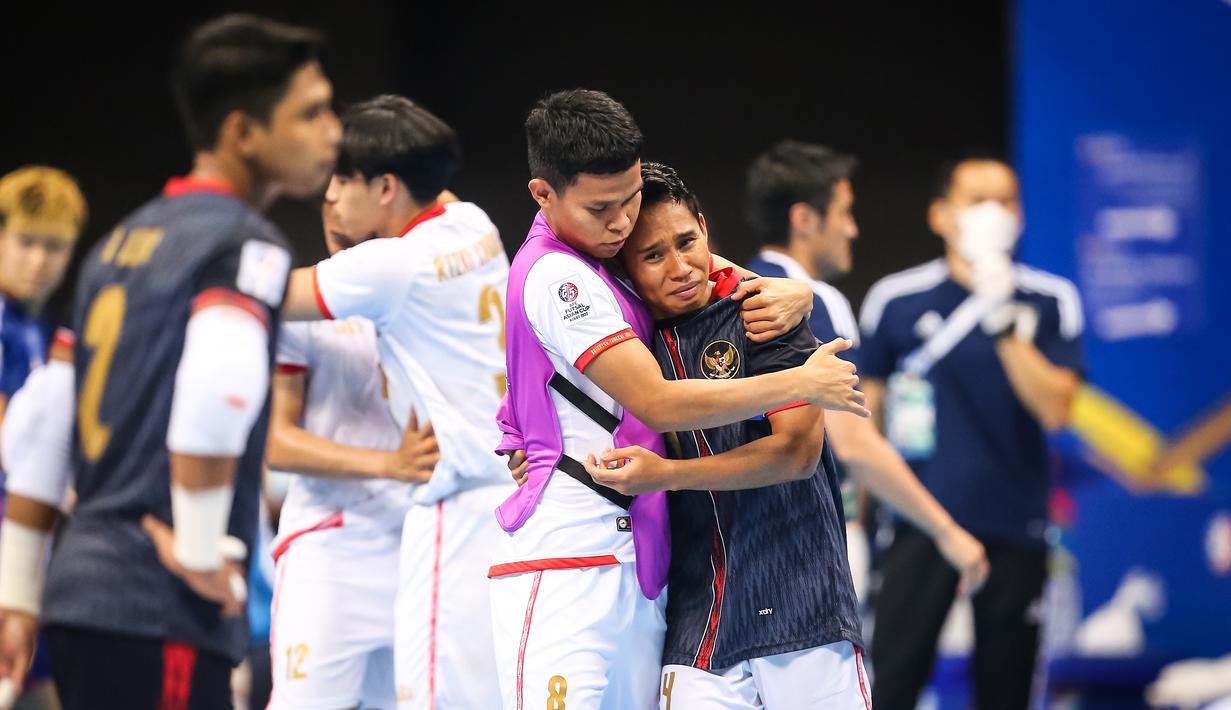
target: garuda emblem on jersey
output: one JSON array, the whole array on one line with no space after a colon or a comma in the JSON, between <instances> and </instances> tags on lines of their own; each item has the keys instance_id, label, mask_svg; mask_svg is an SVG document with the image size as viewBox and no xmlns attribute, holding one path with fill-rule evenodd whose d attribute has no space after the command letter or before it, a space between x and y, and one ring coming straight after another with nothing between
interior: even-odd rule
<instances>
[{"instance_id":1,"label":"garuda emblem on jersey","mask_svg":"<svg viewBox=\"0 0 1231 710\"><path fill-rule=\"evenodd\" d=\"M711 379L730 379L738 373L740 364L740 357L739 352L732 343L724 340L718 340L707 345L702 352L701 359L701 370L705 377Z\"/></svg>"}]
</instances>

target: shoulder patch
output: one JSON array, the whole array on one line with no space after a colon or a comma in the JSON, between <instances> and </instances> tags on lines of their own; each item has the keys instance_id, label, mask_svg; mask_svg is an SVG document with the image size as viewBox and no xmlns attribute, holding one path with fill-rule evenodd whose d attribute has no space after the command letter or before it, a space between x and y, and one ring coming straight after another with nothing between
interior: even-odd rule
<instances>
[{"instance_id":1,"label":"shoulder patch","mask_svg":"<svg viewBox=\"0 0 1231 710\"><path fill-rule=\"evenodd\" d=\"M285 291L291 260L289 251L273 243L253 239L245 242L242 247L236 281L236 286L239 291L262 301L274 308L279 307Z\"/></svg>"},{"instance_id":2,"label":"shoulder patch","mask_svg":"<svg viewBox=\"0 0 1231 710\"><path fill-rule=\"evenodd\" d=\"M561 280L555 282L549 288L549 297L555 305L559 314L565 325L571 326L583 321L592 316L592 302L584 281L580 278L580 274L573 273Z\"/></svg>"}]
</instances>

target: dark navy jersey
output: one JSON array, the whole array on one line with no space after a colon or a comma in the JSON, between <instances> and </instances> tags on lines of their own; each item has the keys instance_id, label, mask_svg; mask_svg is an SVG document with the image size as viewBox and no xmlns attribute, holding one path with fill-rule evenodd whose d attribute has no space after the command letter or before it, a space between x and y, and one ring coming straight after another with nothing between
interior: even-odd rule
<instances>
[{"instance_id":1,"label":"dark navy jersey","mask_svg":"<svg viewBox=\"0 0 1231 710\"><path fill-rule=\"evenodd\" d=\"M795 260L783 253L770 250L763 250L746 264L746 268L760 276L790 278L806 282L813 290L813 306L808 322L814 336L823 343L839 338L852 340L852 348L837 354L838 356L860 367L859 355L860 335L856 319L849 301L838 289L827 283L812 278Z\"/></svg>"},{"instance_id":2,"label":"dark navy jersey","mask_svg":"<svg viewBox=\"0 0 1231 710\"><path fill-rule=\"evenodd\" d=\"M77 411L73 458L77 504L49 565L44 605L45 622L114 633L175 640L240 660L248 643L245 620L220 618L220 607L200 598L160 564L153 544L140 525L147 512L171 524L169 456L166 442L175 378L192 310L220 303L245 307L270 325L271 364L277 313L283 298L290 258L284 239L270 223L239 200L209 183L182 179L170 182L166 191L126 218L89 253L77 285L73 324L78 336L74 354ZM229 530L253 551L258 517L260 474L268 417L266 401L238 464Z\"/></svg>"},{"instance_id":3,"label":"dark navy jersey","mask_svg":"<svg viewBox=\"0 0 1231 710\"><path fill-rule=\"evenodd\" d=\"M962 527L979 536L1041 546L1047 525L1047 503L1050 484L1049 458L1043 429L1014 393L991 337L975 323L968 333L925 374L934 410L934 446L929 456L909 460L920 480ZM863 377L888 379L902 369L902 364L972 294L951 278L946 263L940 259L884 278L870 289L861 311ZM1051 363L1082 373L1084 368L1081 348L1082 308L1076 288L1068 280L1017 264L1015 301L1033 307L1039 318L1034 343ZM886 401L895 397L892 386L886 390Z\"/></svg>"},{"instance_id":4,"label":"dark navy jersey","mask_svg":"<svg viewBox=\"0 0 1231 710\"><path fill-rule=\"evenodd\" d=\"M860 368L859 349L860 341L858 325L849 301L838 289L822 281L813 279L799 263L785 253L764 248L759 254L748 262L747 268L760 276L790 278L808 283L813 292L813 307L808 320L813 335L822 343L829 342L837 338L846 338L852 342L852 347L837 354L840 358L845 359ZM838 472L843 494L843 510L847 520L859 520L858 487L848 474L842 461L836 460Z\"/></svg>"},{"instance_id":5,"label":"dark navy jersey","mask_svg":"<svg viewBox=\"0 0 1231 710\"><path fill-rule=\"evenodd\" d=\"M860 622L846 554L845 529L832 453L826 441L816 473L804 480L739 491L683 491L668 494L673 538L663 664L682 664L704 669L725 668L748 659L795 651L845 640L861 646ZM779 339L761 345L747 340L738 304L724 297L696 313L658 323L652 349L667 379L698 378L723 379L747 377L801 365L817 345L805 322ZM722 453L773 433L766 416L726 426L677 434L679 457L692 458Z\"/></svg>"}]
</instances>

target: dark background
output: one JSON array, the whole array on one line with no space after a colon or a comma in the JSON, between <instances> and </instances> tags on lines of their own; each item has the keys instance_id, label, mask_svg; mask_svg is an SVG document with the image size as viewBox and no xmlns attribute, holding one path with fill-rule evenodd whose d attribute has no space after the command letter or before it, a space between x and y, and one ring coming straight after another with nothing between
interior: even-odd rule
<instances>
[{"instance_id":1,"label":"dark background","mask_svg":"<svg viewBox=\"0 0 1231 710\"><path fill-rule=\"evenodd\" d=\"M527 191L522 120L535 100L550 90L580 86L605 90L629 106L647 137L645 157L674 165L701 197L714 237L725 255L742 260L754 250L742 219L743 170L757 153L785 136L823 143L858 156L856 215L863 231L855 249L856 272L838 284L857 305L874 279L940 254L940 241L929 234L923 218L937 165L947 157L972 150L1006 153L1008 137L1008 10L1000 1L961 4L815 3L808 9L743 2L735 9L656 3L479 6L388 2L313 3L272 1L242 5L206 2L137 10L25 5L20 22L8 22L0 48L4 70L0 171L37 161L63 167L79 180L92 210L83 248L159 189L167 177L187 171L191 161L167 89L167 71L176 44L194 23L237 8L318 27L331 37L326 66L341 106L385 91L404 93L424 104L459 130L467 159L453 189L490 212L512 254L534 213ZM300 264L324 255L315 206L283 201L271 213L296 244Z\"/></svg>"}]
</instances>

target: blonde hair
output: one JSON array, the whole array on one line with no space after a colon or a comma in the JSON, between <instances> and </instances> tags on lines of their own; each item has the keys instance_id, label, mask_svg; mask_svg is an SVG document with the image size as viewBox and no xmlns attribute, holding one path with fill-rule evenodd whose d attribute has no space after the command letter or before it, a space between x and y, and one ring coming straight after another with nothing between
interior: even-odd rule
<instances>
[{"instance_id":1,"label":"blonde hair","mask_svg":"<svg viewBox=\"0 0 1231 710\"><path fill-rule=\"evenodd\" d=\"M0 179L0 220L5 228L21 232L52 236L75 241L84 226L87 216L86 201L74 179L63 171L52 167L36 165L21 167Z\"/></svg>"}]
</instances>

